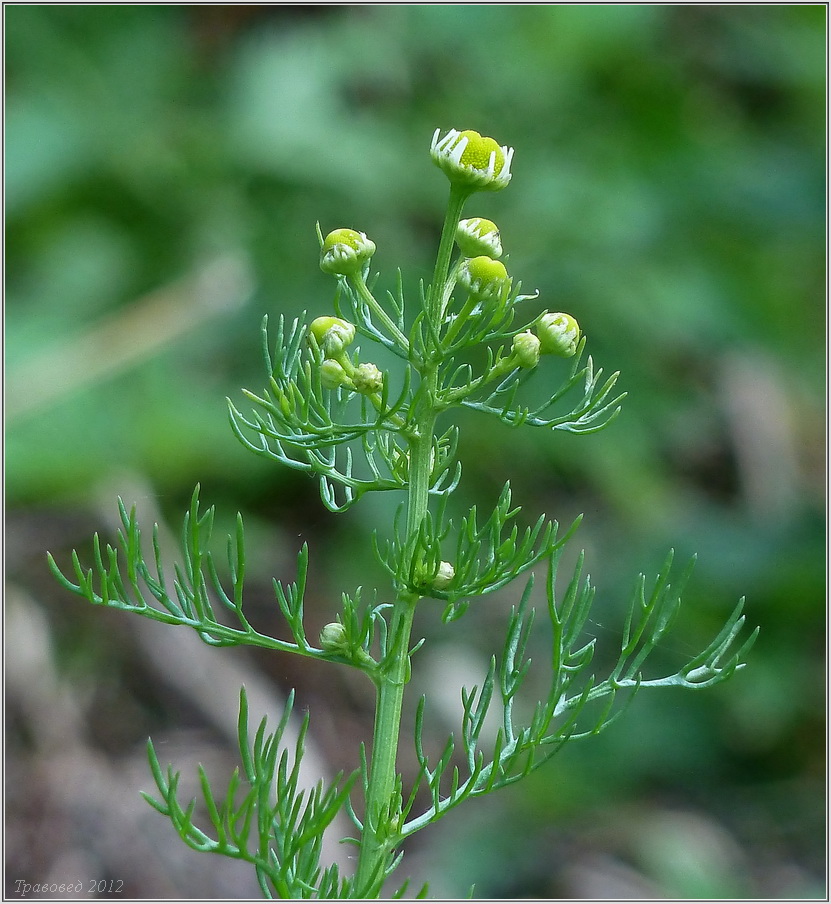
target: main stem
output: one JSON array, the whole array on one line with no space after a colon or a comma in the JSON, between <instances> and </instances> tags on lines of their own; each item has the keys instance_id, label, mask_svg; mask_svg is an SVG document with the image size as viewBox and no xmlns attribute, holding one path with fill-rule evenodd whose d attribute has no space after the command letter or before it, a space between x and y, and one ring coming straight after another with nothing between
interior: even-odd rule
<instances>
[{"instance_id":1,"label":"main stem","mask_svg":"<svg viewBox=\"0 0 831 904\"><path fill-rule=\"evenodd\" d=\"M387 859L397 831L396 821L402 801L393 799L396 781L396 763L405 686L409 678L409 652L411 631L418 596L402 592L396 601L389 631L391 647L387 666L378 683L371 764L361 845L354 892L361 896L375 896L379 893ZM411 446L408 522L408 536L413 536L427 512L432 444L435 412L423 421L418 437Z\"/></svg>"},{"instance_id":2,"label":"main stem","mask_svg":"<svg viewBox=\"0 0 831 904\"><path fill-rule=\"evenodd\" d=\"M411 632L418 596L402 591L395 602L389 633L391 649L388 653L387 664L379 679L371 760L360 852L353 890L359 896L377 896L380 892L391 849L396 840L401 801L392 799L396 785L396 766L404 692L410 671L409 654ZM416 430L410 446L407 522L407 555L415 554L417 535L427 514L436 416L436 396L438 379L439 349L434 347L424 358L421 371L422 392L417 393ZM426 312L438 335L442 293L447 279L455 232L468 192L452 184L433 279L426 303Z\"/></svg>"}]
</instances>

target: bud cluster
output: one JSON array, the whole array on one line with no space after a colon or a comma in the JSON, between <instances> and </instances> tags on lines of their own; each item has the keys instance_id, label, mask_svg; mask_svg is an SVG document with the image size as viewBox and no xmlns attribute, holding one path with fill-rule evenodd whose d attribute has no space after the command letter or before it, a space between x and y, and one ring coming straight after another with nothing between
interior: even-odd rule
<instances>
[{"instance_id":1,"label":"bud cluster","mask_svg":"<svg viewBox=\"0 0 831 904\"><path fill-rule=\"evenodd\" d=\"M580 327L571 315L563 313L544 313L535 324L536 334L528 330L518 333L513 337L510 362L514 365L524 369L531 369L538 365L541 354L548 354L566 358L571 357L576 353L581 335Z\"/></svg>"},{"instance_id":2,"label":"bud cluster","mask_svg":"<svg viewBox=\"0 0 831 904\"><path fill-rule=\"evenodd\" d=\"M320 366L320 375L323 389L332 390L342 387L361 394L368 395L380 392L383 387L384 376L377 366L368 362L354 366L345 350L355 339L356 329L354 325L340 318L332 316L322 316L315 319L309 327L309 332L323 353L324 359Z\"/></svg>"}]
</instances>

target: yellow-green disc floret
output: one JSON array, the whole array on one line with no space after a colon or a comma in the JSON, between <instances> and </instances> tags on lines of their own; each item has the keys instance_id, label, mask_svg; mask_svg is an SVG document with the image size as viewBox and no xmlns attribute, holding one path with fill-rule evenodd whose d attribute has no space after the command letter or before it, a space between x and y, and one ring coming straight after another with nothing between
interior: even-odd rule
<instances>
[{"instance_id":1,"label":"yellow-green disc floret","mask_svg":"<svg viewBox=\"0 0 831 904\"><path fill-rule=\"evenodd\" d=\"M493 155L493 171L495 176L499 175L505 163L505 155L494 139L483 136L473 130L465 130L460 133L460 139L467 138L467 144L460 157L460 163L464 166L480 170L488 170L491 160Z\"/></svg>"}]
</instances>

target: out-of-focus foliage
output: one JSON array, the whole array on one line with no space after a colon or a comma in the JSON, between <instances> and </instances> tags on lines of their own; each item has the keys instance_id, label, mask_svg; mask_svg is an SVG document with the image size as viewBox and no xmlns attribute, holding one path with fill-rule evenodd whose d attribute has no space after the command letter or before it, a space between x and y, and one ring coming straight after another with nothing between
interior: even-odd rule
<instances>
[{"instance_id":1,"label":"out-of-focus foliage","mask_svg":"<svg viewBox=\"0 0 831 904\"><path fill-rule=\"evenodd\" d=\"M563 524L585 511L580 539L606 612L594 627L602 644L640 568L655 573L669 546L699 555L684 614L692 646L719 623L741 593L762 633L746 672L711 695L642 697L616 729L575 749L477 814L475 803L449 821L455 855L430 891L463 896L474 879L481 896L661 895L691 897L820 895L823 867L824 443L825 7L817 5L685 6L43 6L6 8L6 401L6 494L10 533L9 576L47 606L57 648L68 661L115 666L65 614L75 602L51 598L41 553L59 518L69 529L109 475L139 473L175 523L198 480L206 499L261 525L262 579L308 537L325 619L328 592L383 579L368 553L368 530L390 517L396 500L367 501L339 519L322 511L313 482L246 455L227 428L224 397L262 381L258 327L262 313L330 313L331 283L318 271L314 225L358 227L379 244L374 262L391 288L399 265L410 293L429 277L447 185L428 158L434 128L474 128L517 148L509 190L477 200L467 212L499 222L511 274L540 291L540 306L574 313L588 337L590 354L629 392L623 413L605 434L576 437L485 429L473 415L462 422L465 501L493 500L507 477L532 521L543 508ZM468 660L480 670L505 617L504 599L466 617L464 632L425 613L422 630L447 633L430 671L449 679ZM509 837L518 837L509 886L497 865ZM425 833L425 879L443 865ZM138 718L121 743L141 747L147 732ZM10 732L10 755L34 742L23 729ZM283 664L259 664L279 682Z\"/></svg>"}]
</instances>

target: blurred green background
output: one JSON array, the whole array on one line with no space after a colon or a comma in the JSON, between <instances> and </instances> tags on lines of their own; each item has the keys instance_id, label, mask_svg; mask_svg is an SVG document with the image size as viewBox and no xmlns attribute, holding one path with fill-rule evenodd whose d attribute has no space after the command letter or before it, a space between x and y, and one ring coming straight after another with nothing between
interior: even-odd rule
<instances>
[{"instance_id":1,"label":"blurred green background","mask_svg":"<svg viewBox=\"0 0 831 904\"><path fill-rule=\"evenodd\" d=\"M463 417L461 505L492 505L506 477L531 521L543 510L565 523L585 512L578 538L599 593L592 629L612 653L626 598L639 570L654 576L669 546L699 559L677 630L658 654L673 662L710 637L742 594L761 635L746 671L713 692L643 692L621 722L598 738L572 745L524 783L466 807L412 840L401 874L430 880L433 895L492 897L825 897L825 7L821 5L6 6L6 481L7 531L6 883L123 880L122 897L256 897L254 880L233 863L191 854L140 799L147 735L188 774L196 760L215 765L218 781L234 767L232 711L240 678L275 698L297 685L299 705L311 708L314 749L326 769L353 768L373 715L370 691L339 669L189 645L190 635L86 606L57 587L44 566L47 547L64 563L73 545L87 551L92 530L110 531L117 493L176 531L196 481L224 527L240 509L248 525L251 604L281 632L268 586L272 575L288 580L301 542L312 548L308 633L332 618L340 591L384 581L369 551L369 531L390 516L395 499L368 500L340 517L323 510L313 481L250 456L230 434L224 399L264 385L258 328L263 314L329 313L334 286L318 269L315 226L361 228L377 242L381 285L392 288L400 265L411 297L430 274L448 186L427 155L434 128L473 128L517 149L509 189L473 199L466 211L498 220L514 277L540 293L539 307L572 312L581 322L593 357L629 394L623 413L607 431L587 438L512 429ZM434 642L413 682L451 713L462 683L480 682L514 596L488 599L447 630L426 610L419 626ZM436 718L437 740L454 727Z\"/></svg>"}]
</instances>

